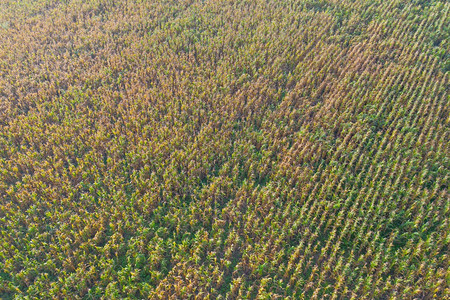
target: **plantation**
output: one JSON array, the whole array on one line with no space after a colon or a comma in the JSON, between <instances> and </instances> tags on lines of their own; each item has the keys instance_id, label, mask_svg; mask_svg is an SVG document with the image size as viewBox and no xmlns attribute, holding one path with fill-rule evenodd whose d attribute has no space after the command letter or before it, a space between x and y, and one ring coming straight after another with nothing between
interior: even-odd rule
<instances>
[{"instance_id":1,"label":"plantation","mask_svg":"<svg viewBox=\"0 0 450 300\"><path fill-rule=\"evenodd\" d=\"M448 187L450 174L449 1L351 0L87 0L5 0L0 2L0 299L444 299L450 295L450 205Z\"/></svg>"}]
</instances>

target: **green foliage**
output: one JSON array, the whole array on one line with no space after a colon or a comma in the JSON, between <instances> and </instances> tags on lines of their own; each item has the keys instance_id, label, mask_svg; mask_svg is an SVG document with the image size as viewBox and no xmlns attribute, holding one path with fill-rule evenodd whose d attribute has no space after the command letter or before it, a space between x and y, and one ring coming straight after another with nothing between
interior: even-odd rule
<instances>
[{"instance_id":1,"label":"green foliage","mask_svg":"<svg viewBox=\"0 0 450 300\"><path fill-rule=\"evenodd\" d=\"M449 101L448 1L315 1L220 1L60 0L8 1L0 2L0 299L168 299L172 298L247 299L430 299L448 296L450 226L449 181Z\"/></svg>"}]
</instances>

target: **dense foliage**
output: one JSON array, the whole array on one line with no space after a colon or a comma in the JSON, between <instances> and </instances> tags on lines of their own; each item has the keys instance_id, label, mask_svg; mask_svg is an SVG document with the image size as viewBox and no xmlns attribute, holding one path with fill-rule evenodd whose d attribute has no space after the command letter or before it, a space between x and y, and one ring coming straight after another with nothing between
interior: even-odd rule
<instances>
[{"instance_id":1,"label":"dense foliage","mask_svg":"<svg viewBox=\"0 0 450 300\"><path fill-rule=\"evenodd\" d=\"M444 298L450 294L450 207L448 189L450 162L449 69L449 1L356 0L185 0L181 1L107 0L6 0L0 2L0 298L80 298L173 298L347 299L416 299Z\"/></svg>"}]
</instances>

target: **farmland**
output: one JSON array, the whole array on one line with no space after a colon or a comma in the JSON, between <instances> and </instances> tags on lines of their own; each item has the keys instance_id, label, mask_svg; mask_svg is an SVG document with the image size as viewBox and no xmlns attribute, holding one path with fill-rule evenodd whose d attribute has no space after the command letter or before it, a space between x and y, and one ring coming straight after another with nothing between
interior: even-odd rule
<instances>
[{"instance_id":1,"label":"farmland","mask_svg":"<svg viewBox=\"0 0 450 300\"><path fill-rule=\"evenodd\" d=\"M450 204L448 190L450 172L449 1L352 0L204 0L87 0L6 0L0 2L0 299L191 299L443 299L450 294Z\"/></svg>"}]
</instances>

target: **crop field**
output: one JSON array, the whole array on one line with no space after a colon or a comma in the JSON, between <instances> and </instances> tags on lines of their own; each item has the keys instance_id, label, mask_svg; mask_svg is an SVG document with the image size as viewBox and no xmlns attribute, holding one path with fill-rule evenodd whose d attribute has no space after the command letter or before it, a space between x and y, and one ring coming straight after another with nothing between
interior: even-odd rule
<instances>
[{"instance_id":1,"label":"crop field","mask_svg":"<svg viewBox=\"0 0 450 300\"><path fill-rule=\"evenodd\" d=\"M0 5L0 299L434 299L448 299L450 292L450 205L448 189L450 174L450 24L449 1L343 0L1 0Z\"/></svg>"}]
</instances>

